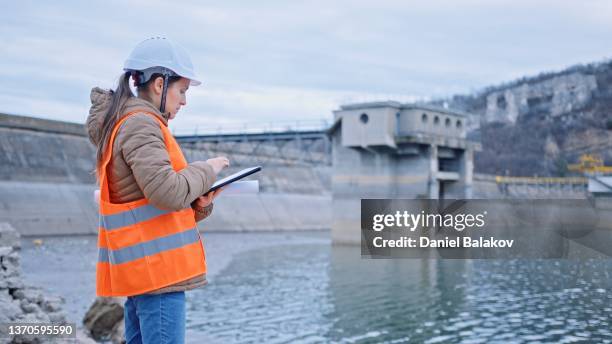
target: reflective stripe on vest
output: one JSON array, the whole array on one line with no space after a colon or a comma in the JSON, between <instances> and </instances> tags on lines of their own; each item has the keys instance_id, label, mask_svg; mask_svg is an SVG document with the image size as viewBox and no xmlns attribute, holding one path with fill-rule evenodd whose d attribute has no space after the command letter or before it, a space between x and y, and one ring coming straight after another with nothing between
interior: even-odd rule
<instances>
[{"instance_id":1,"label":"reflective stripe on vest","mask_svg":"<svg viewBox=\"0 0 612 344\"><path fill-rule=\"evenodd\" d=\"M111 230L131 225L151 219L161 215L171 213L171 211L160 209L150 204L148 204L137 208L111 215L100 215L99 227L107 230Z\"/></svg>"},{"instance_id":2,"label":"reflective stripe on vest","mask_svg":"<svg viewBox=\"0 0 612 344\"><path fill-rule=\"evenodd\" d=\"M114 140L120 125L131 115L144 112L127 113L114 127L105 151L103 161L98 172L100 185L100 215L98 233L98 261L96 265L96 295L101 296L128 296L147 293L206 273L205 251L195 221L194 211L190 208L175 211L160 209L149 203L146 198L131 202L120 204L110 202L107 173L106 169L111 159ZM145 113L156 119L160 126L172 168L176 171L182 170L187 164L178 144L166 126L153 113Z\"/></svg>"},{"instance_id":3,"label":"reflective stripe on vest","mask_svg":"<svg viewBox=\"0 0 612 344\"><path fill-rule=\"evenodd\" d=\"M178 248L198 241L200 239L196 228L194 228L189 230L146 242L141 243L116 250L111 250L104 248L99 248L99 262L108 262L112 264L121 264L152 255L168 250Z\"/></svg>"}]
</instances>

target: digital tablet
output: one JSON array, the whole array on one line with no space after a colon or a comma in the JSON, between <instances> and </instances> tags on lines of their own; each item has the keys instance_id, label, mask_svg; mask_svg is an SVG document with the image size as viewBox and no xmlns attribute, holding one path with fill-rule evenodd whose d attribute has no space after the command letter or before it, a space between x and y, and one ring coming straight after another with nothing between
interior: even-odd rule
<instances>
[{"instance_id":1,"label":"digital tablet","mask_svg":"<svg viewBox=\"0 0 612 344\"><path fill-rule=\"evenodd\" d=\"M261 166L256 166L254 167L247 168L238 172L226 177L216 181L213 185L204 195L208 194L210 192L236 181L253 174L261 170Z\"/></svg>"}]
</instances>

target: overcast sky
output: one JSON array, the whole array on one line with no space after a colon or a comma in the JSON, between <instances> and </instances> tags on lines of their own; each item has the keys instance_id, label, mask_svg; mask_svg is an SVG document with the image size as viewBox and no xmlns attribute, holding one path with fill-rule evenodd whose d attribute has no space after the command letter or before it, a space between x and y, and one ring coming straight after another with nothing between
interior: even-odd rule
<instances>
[{"instance_id":1,"label":"overcast sky","mask_svg":"<svg viewBox=\"0 0 612 344\"><path fill-rule=\"evenodd\" d=\"M148 37L159 35L170 37L186 47L204 84L187 91L188 103L170 125L178 132L213 126L273 121L330 119L332 110L344 103L391 99L406 101L465 93L523 76L562 69L575 64L601 61L612 56L612 1L460 0L434 1L217 1L208 3L203 1L62 1L20 1L3 1L0 7L0 112L84 123L90 105L89 94L92 87L114 88L124 61L135 44Z\"/></svg>"}]
</instances>

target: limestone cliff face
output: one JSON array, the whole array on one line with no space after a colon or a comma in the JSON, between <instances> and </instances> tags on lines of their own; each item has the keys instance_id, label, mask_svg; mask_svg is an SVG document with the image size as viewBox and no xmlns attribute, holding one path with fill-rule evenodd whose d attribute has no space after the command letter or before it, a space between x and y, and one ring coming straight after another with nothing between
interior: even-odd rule
<instances>
[{"instance_id":1,"label":"limestone cliff face","mask_svg":"<svg viewBox=\"0 0 612 344\"><path fill-rule=\"evenodd\" d=\"M555 118L584 107L593 99L593 94L597 89L597 82L595 76L578 72L573 72L565 75L559 75L534 83L527 82L511 87L494 91L486 95L486 106L483 113L485 122L494 122L499 121L515 124L520 117L538 114Z\"/></svg>"},{"instance_id":2,"label":"limestone cliff face","mask_svg":"<svg viewBox=\"0 0 612 344\"><path fill-rule=\"evenodd\" d=\"M534 77L528 77L504 84L486 88L477 94L469 95L458 95L451 98L433 102L439 104L446 102L448 106L473 114L468 123L471 138L481 139L484 150L475 156L476 172L530 176L535 175L559 176L567 174L567 164L576 161L581 153L595 153L601 155L608 164L612 164L612 61L602 63L576 66L560 72L552 73L544 73Z\"/></svg>"}]
</instances>

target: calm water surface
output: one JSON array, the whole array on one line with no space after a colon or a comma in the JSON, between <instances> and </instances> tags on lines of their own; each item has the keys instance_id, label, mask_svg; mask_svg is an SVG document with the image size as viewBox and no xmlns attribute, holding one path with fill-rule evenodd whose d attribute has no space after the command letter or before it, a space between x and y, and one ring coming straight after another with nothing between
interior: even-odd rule
<instances>
[{"instance_id":1,"label":"calm water surface","mask_svg":"<svg viewBox=\"0 0 612 344\"><path fill-rule=\"evenodd\" d=\"M278 233L209 233L204 235L209 267L209 286L187 293L187 336L189 342L227 343L415 343L612 343L612 262L608 260L573 261L565 260L462 261L458 260L361 260L358 248L331 246L328 232ZM50 292L64 297L70 318L79 323L94 297L95 237L49 238L39 247L32 245L30 239L23 239L22 266L27 282L43 286Z\"/></svg>"}]
</instances>

